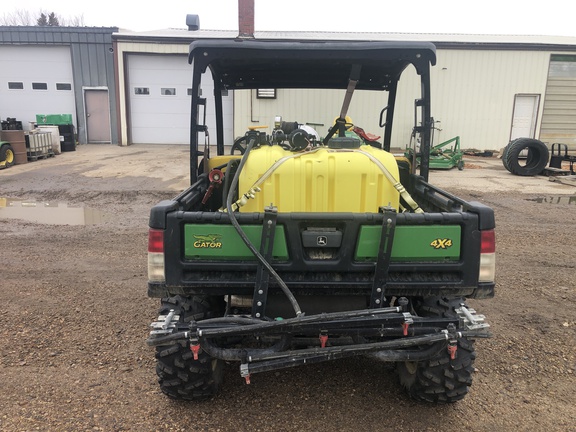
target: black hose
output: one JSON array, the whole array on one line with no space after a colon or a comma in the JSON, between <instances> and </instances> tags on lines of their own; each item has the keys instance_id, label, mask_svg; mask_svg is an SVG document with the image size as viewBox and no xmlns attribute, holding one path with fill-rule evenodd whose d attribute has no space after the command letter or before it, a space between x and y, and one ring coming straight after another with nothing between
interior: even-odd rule
<instances>
[{"instance_id":1,"label":"black hose","mask_svg":"<svg viewBox=\"0 0 576 432\"><path fill-rule=\"evenodd\" d=\"M332 320L344 320L354 318L373 316L398 312L398 308L394 307L377 309L343 312L324 313L275 321L261 321L244 325L239 321L235 323L240 325L232 327L210 328L203 328L201 336L206 337L213 337L234 336L247 334L266 333L271 333L283 331L292 326L297 329L307 324L313 324L331 321ZM218 319L217 323L223 322L224 319L229 320L233 320L232 316L231 317L215 318L204 320L201 323L213 323Z\"/></svg>"},{"instance_id":2,"label":"black hose","mask_svg":"<svg viewBox=\"0 0 576 432\"><path fill-rule=\"evenodd\" d=\"M151 337L146 340L147 346L158 346L166 344L166 343L181 340L188 340L190 334L187 330L182 332L178 332L166 336L156 337Z\"/></svg>"},{"instance_id":3,"label":"black hose","mask_svg":"<svg viewBox=\"0 0 576 432\"><path fill-rule=\"evenodd\" d=\"M246 358L255 355L271 355L283 352L288 348L290 337L287 335L282 335L279 341L278 341L273 345L267 348L220 348L213 344L210 340L205 338L201 339L201 343L202 349L212 357L221 359L227 361L246 361Z\"/></svg>"},{"instance_id":4,"label":"black hose","mask_svg":"<svg viewBox=\"0 0 576 432\"><path fill-rule=\"evenodd\" d=\"M300 316L302 313L301 309L296 299L286 284L264 257L255 247L240 226L232 209L232 201L234 192L238 186L239 176L241 172L249 154L256 141L252 138L249 142L234 176L227 195L226 206L229 217L232 224L245 244L259 261L276 280L282 290L290 302L297 316Z\"/></svg>"}]
</instances>

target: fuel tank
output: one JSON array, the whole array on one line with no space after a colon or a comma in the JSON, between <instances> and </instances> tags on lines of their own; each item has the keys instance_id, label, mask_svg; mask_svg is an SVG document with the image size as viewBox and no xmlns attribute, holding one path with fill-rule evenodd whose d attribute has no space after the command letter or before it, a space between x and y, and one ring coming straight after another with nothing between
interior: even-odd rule
<instances>
[{"instance_id":1,"label":"fuel tank","mask_svg":"<svg viewBox=\"0 0 576 432\"><path fill-rule=\"evenodd\" d=\"M239 178L239 196L248 192L256 186L261 189L239 210L243 212L262 212L266 206L273 205L281 212L377 212L380 206L390 206L398 210L399 204L399 195L391 180L398 182L399 170L394 156L387 152L367 145L362 145L355 148L340 148L318 147L308 151L296 153L284 149L277 145L266 145L251 151ZM389 172L391 178L387 178L382 168Z\"/></svg>"}]
</instances>

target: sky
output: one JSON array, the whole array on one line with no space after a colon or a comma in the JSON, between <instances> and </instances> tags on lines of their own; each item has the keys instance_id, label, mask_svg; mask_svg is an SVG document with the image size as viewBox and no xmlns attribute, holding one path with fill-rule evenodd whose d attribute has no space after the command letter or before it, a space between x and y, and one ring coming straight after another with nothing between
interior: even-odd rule
<instances>
[{"instance_id":1,"label":"sky","mask_svg":"<svg viewBox=\"0 0 576 432\"><path fill-rule=\"evenodd\" d=\"M483 0L477 1L453 0L315 0L255 0L255 31L297 31L431 33L518 35L576 36L574 14L576 7L570 0L548 0L544 2L529 2L514 0ZM27 10L36 15L41 11L52 12L65 18L83 16L84 24L88 26L116 27L136 31L145 31L172 28L185 28L186 14L197 14L200 18L200 28L207 30L238 30L238 0L162 0L155 2L148 1L102 0L87 2L75 0L22 0L3 6L0 16L19 10Z\"/></svg>"}]
</instances>

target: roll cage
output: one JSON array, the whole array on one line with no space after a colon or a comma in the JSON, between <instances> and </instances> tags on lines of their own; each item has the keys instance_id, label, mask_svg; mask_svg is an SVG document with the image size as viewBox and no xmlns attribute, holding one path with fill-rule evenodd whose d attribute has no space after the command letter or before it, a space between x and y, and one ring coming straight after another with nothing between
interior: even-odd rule
<instances>
[{"instance_id":1,"label":"roll cage","mask_svg":"<svg viewBox=\"0 0 576 432\"><path fill-rule=\"evenodd\" d=\"M432 120L430 110L430 66L436 63L435 45L423 42L336 42L282 41L233 39L219 40L199 40L191 43L189 53L189 63L193 65L190 141L190 181L192 185L197 180L199 157L205 154L199 148L199 132L207 132L207 127L200 118L200 107L206 105L206 99L201 96L200 86L202 74L209 70L213 78L216 121L216 149L218 155L224 155L224 123L222 97L223 92L240 89L284 88L289 89L351 89L350 83L354 81L353 89L388 92L387 104L380 114L380 125L383 129L384 149L390 149L397 88L400 76L411 63L420 77L422 95L415 102L415 110L421 108L420 119L414 126L421 139L420 175L427 181Z\"/></svg>"}]
</instances>

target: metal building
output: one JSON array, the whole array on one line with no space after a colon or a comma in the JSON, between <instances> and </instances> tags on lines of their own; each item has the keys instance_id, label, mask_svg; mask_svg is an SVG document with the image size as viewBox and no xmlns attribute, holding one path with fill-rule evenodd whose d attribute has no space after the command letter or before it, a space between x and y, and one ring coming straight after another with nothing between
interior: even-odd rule
<instances>
[{"instance_id":1,"label":"metal building","mask_svg":"<svg viewBox=\"0 0 576 432\"><path fill-rule=\"evenodd\" d=\"M238 31L184 30L167 30L148 32L119 31L115 28L35 27L0 27L0 118L15 117L26 123L34 120L36 114L73 113L80 143L108 142L121 145L140 144L185 144L189 142L189 126L191 69L187 62L188 44L197 38L234 38ZM576 149L576 37L480 35L297 32L254 32L256 39L295 40L426 40L436 44L438 61L432 72L432 111L436 121L435 144L459 135L463 149L499 150L514 138L523 136L536 138L548 143L563 142ZM299 90L261 89L231 93L225 96L224 110L233 127L225 131L227 143L244 134L249 126L272 126L275 115L285 120L311 124L322 135L338 115L343 95L333 91L304 92ZM374 99L358 92L353 98L349 113L355 124L376 135L382 135L378 120L385 98ZM398 106L393 138L394 145L401 148L407 146L414 121L413 100L406 100ZM207 98L206 119L209 131L213 131L212 83L206 81L203 85L203 95ZM414 74L403 77L401 85L409 88L418 77Z\"/></svg>"},{"instance_id":2,"label":"metal building","mask_svg":"<svg viewBox=\"0 0 576 432\"><path fill-rule=\"evenodd\" d=\"M167 30L142 33L123 32L112 35L118 63L118 77L120 101L119 107L121 122L119 133L121 144L189 144L190 105L192 81L191 68L188 64L188 46L195 38L228 37L235 37L238 32L218 32L206 31L190 32L183 30ZM202 92L207 99L206 123L211 131L215 130L215 116L212 104L213 82L202 82ZM223 110L230 119L234 115L233 94L223 97ZM225 131L226 140L233 140L234 133L231 128Z\"/></svg>"},{"instance_id":3,"label":"metal building","mask_svg":"<svg viewBox=\"0 0 576 432\"><path fill-rule=\"evenodd\" d=\"M283 32L255 32L256 39L297 40L313 39L332 40L426 40L436 43L438 62L432 71L433 113L437 122L436 144L460 135L462 147L481 150L499 150L516 137L534 137L549 143L562 142L576 146L576 38L540 36L507 36L424 34ZM235 32L169 30L143 33L116 33L113 37L119 65L121 144L142 143L188 143L188 108L184 99L191 79L186 59L188 43L197 38L236 37ZM234 122L234 130L229 132L229 138L243 135L249 126L264 125L271 127L275 116L280 115L286 120L312 124L322 135L339 113L342 95L332 91L310 91L262 89L262 92L242 91L228 96L228 115ZM380 135L378 120L384 98L374 99L358 93L354 95L349 114L355 123L367 131ZM419 98L415 92L414 98L398 106L393 141L397 147L406 147L414 121L413 99ZM417 78L415 73L400 84L409 88ZM209 84L203 92L210 99L211 90Z\"/></svg>"},{"instance_id":4,"label":"metal building","mask_svg":"<svg viewBox=\"0 0 576 432\"><path fill-rule=\"evenodd\" d=\"M0 119L10 117L22 121L25 130L30 128L29 122L35 122L37 114L71 114L79 143L118 143L117 109L114 58L111 35L119 29L115 27L49 27L27 26L0 26Z\"/></svg>"}]
</instances>

